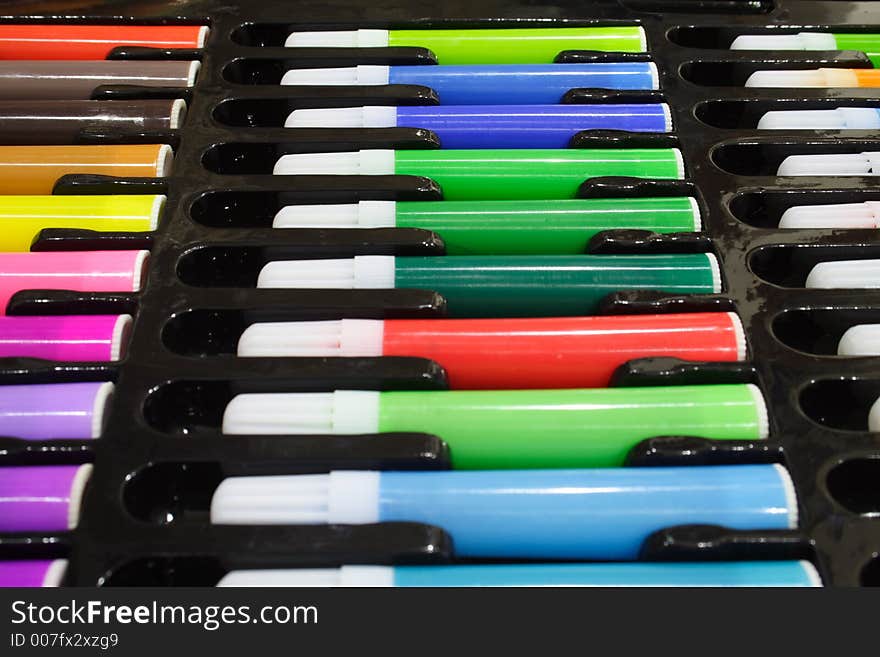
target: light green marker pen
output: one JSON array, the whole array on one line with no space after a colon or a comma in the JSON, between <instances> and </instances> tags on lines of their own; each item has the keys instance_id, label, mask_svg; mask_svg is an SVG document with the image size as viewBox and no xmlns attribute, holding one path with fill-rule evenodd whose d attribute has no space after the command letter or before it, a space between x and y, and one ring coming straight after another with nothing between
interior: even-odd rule
<instances>
[{"instance_id":1,"label":"light green marker pen","mask_svg":"<svg viewBox=\"0 0 880 657\"><path fill-rule=\"evenodd\" d=\"M582 50L632 52L646 52L647 44L644 29L639 26L617 26L611 27L455 29L390 30L372 29L334 31L293 32L287 38L285 47L422 47L432 51L440 64L450 65L471 64L529 64L552 63L560 52L567 50Z\"/></svg>"},{"instance_id":2,"label":"light green marker pen","mask_svg":"<svg viewBox=\"0 0 880 657\"><path fill-rule=\"evenodd\" d=\"M770 51L785 50L816 50L823 51L852 50L864 52L875 67L880 67L880 34L860 33L829 33L801 32L793 34L774 34L746 35L738 36L731 45L731 49L738 50L766 50Z\"/></svg>"},{"instance_id":3,"label":"light green marker pen","mask_svg":"<svg viewBox=\"0 0 880 657\"><path fill-rule=\"evenodd\" d=\"M581 184L589 178L604 176L622 176L665 179L682 179L684 175L683 159L679 149L655 148L651 149L535 149L433 150L368 150L334 153L301 153L284 155L276 162L273 173L277 175L405 175L429 177L440 185L445 200L490 200L494 199L523 200L574 198Z\"/></svg>"},{"instance_id":4,"label":"light green marker pen","mask_svg":"<svg viewBox=\"0 0 880 657\"><path fill-rule=\"evenodd\" d=\"M658 290L676 294L720 293L721 283L717 260L713 254L681 254L677 255L553 256L358 256L348 259L327 259L276 261L267 263L260 272L257 284L259 288L340 289L419 289L436 291L446 299L448 315L452 317L501 317L576 316L593 313L600 299L613 292L636 289Z\"/></svg>"},{"instance_id":5,"label":"light green marker pen","mask_svg":"<svg viewBox=\"0 0 880 657\"><path fill-rule=\"evenodd\" d=\"M224 414L223 431L227 434L368 434L386 432L419 432L437 435L449 445L455 469L523 469L621 467L629 450L640 441L657 435L691 435L717 439L763 440L768 434L768 417L763 395L755 385L722 385L592 389L489 391L415 391L399 392L337 391L330 393L284 393L239 395L230 402Z\"/></svg>"},{"instance_id":6,"label":"light green marker pen","mask_svg":"<svg viewBox=\"0 0 880 657\"><path fill-rule=\"evenodd\" d=\"M616 229L639 229L662 233L701 231L700 213L695 198L674 198L594 199L571 199L516 201L450 201L426 202L363 201L353 204L285 206L276 214L273 224L275 228L364 229L373 228L417 228L435 232L443 239L448 255L558 255L583 253L590 238L600 231Z\"/></svg>"}]
</instances>

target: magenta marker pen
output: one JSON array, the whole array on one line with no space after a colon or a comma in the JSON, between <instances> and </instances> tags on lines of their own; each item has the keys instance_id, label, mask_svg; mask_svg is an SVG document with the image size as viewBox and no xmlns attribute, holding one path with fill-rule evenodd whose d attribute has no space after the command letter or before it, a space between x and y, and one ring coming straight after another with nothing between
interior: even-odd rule
<instances>
[{"instance_id":1,"label":"magenta marker pen","mask_svg":"<svg viewBox=\"0 0 880 657\"><path fill-rule=\"evenodd\" d=\"M38 466L0 467L0 532L60 532L75 528L79 520L82 497L92 470L92 465L77 466Z\"/></svg>"},{"instance_id":2,"label":"magenta marker pen","mask_svg":"<svg viewBox=\"0 0 880 657\"><path fill-rule=\"evenodd\" d=\"M76 316L0 316L0 358L23 357L62 361L88 361L103 362L119 360L124 356L132 323L131 315L85 315Z\"/></svg>"},{"instance_id":3,"label":"magenta marker pen","mask_svg":"<svg viewBox=\"0 0 880 657\"><path fill-rule=\"evenodd\" d=\"M90 439L100 437L114 388L113 384L108 382L89 383L40 384L0 386L0 436L9 436L31 440L54 439Z\"/></svg>"},{"instance_id":4,"label":"magenta marker pen","mask_svg":"<svg viewBox=\"0 0 880 657\"><path fill-rule=\"evenodd\" d=\"M0 588L35 588L56 587L60 586L66 572L68 562L64 560L19 560L17 561L0 561Z\"/></svg>"}]
</instances>

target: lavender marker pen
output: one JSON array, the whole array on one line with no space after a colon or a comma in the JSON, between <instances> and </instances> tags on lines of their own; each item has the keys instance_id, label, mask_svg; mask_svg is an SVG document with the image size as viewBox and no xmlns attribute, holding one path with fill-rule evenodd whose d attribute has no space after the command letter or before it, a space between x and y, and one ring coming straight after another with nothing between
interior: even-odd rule
<instances>
[{"instance_id":1,"label":"lavender marker pen","mask_svg":"<svg viewBox=\"0 0 880 657\"><path fill-rule=\"evenodd\" d=\"M100 383L73 383L0 386L0 436L9 436L32 440L53 439L90 439L100 437L114 388L113 384L108 382Z\"/></svg>"},{"instance_id":2,"label":"lavender marker pen","mask_svg":"<svg viewBox=\"0 0 880 657\"><path fill-rule=\"evenodd\" d=\"M24 466L0 467L0 532L63 532L75 528L79 520L82 497L92 470L92 465L76 466Z\"/></svg>"}]
</instances>

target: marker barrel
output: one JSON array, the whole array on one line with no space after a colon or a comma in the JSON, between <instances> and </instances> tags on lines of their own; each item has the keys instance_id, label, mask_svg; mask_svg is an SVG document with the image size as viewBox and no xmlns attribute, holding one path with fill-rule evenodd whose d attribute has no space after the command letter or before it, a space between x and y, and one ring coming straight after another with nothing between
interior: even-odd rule
<instances>
[{"instance_id":1,"label":"marker barrel","mask_svg":"<svg viewBox=\"0 0 880 657\"><path fill-rule=\"evenodd\" d=\"M174 130L181 126L186 112L186 101L178 100L107 101L73 100L69 101L51 100L40 101L32 100L22 101L0 100L0 144L49 144L54 145L75 144L83 129L98 129L110 132L156 132Z\"/></svg>"},{"instance_id":2,"label":"marker barrel","mask_svg":"<svg viewBox=\"0 0 880 657\"><path fill-rule=\"evenodd\" d=\"M56 181L65 174L98 174L130 177L161 177L169 174L173 153L169 145L110 145L90 146L78 145L74 146L0 146L0 194L17 195L32 195L51 194Z\"/></svg>"},{"instance_id":3,"label":"marker barrel","mask_svg":"<svg viewBox=\"0 0 880 657\"><path fill-rule=\"evenodd\" d=\"M47 228L74 228L101 231L152 231L156 228L167 197L160 195L61 195L21 196L0 196L0 251L27 252L40 231Z\"/></svg>"},{"instance_id":4,"label":"marker barrel","mask_svg":"<svg viewBox=\"0 0 880 657\"><path fill-rule=\"evenodd\" d=\"M105 362L118 360L125 355L132 319L130 315L84 315L80 316L0 316L0 358L22 357L61 361L82 361Z\"/></svg>"},{"instance_id":5,"label":"marker barrel","mask_svg":"<svg viewBox=\"0 0 880 657\"><path fill-rule=\"evenodd\" d=\"M93 466L34 466L0 467L0 532L60 532L75 528L78 523L82 496Z\"/></svg>"},{"instance_id":6,"label":"marker barrel","mask_svg":"<svg viewBox=\"0 0 880 657\"><path fill-rule=\"evenodd\" d=\"M90 100L98 87L104 85L134 85L148 87L188 88L193 86L200 66L199 61L135 61L117 60L95 61L0 61L0 100Z\"/></svg>"},{"instance_id":7,"label":"marker barrel","mask_svg":"<svg viewBox=\"0 0 880 657\"><path fill-rule=\"evenodd\" d=\"M145 275L149 252L145 251L74 251L66 252L0 253L0 314L4 313L8 301L16 292L24 290L55 289L103 292L132 292L140 290Z\"/></svg>"},{"instance_id":8,"label":"marker barrel","mask_svg":"<svg viewBox=\"0 0 880 657\"><path fill-rule=\"evenodd\" d=\"M67 560L19 560L17 561L0 561L0 588L35 588L60 586L67 568Z\"/></svg>"},{"instance_id":9,"label":"marker barrel","mask_svg":"<svg viewBox=\"0 0 880 657\"><path fill-rule=\"evenodd\" d=\"M880 67L880 34L873 34L851 33L847 34L837 33L833 35L836 45L836 50L853 50L865 53L875 67Z\"/></svg>"},{"instance_id":10,"label":"marker barrel","mask_svg":"<svg viewBox=\"0 0 880 657\"><path fill-rule=\"evenodd\" d=\"M205 26L191 25L96 25L62 24L51 25L38 24L0 24L0 59L13 60L103 60L115 48L121 46L140 46L164 49L185 49L202 48L209 29Z\"/></svg>"},{"instance_id":11,"label":"marker barrel","mask_svg":"<svg viewBox=\"0 0 880 657\"><path fill-rule=\"evenodd\" d=\"M655 315L475 320L436 319L366 320L349 319L333 321L259 323L251 325L242 334L238 344L238 355L246 357L363 357L392 356L429 358L445 369L451 389L510 389L607 387L615 369L630 359L646 357L672 357L698 361L733 361L745 359L745 339L739 318L731 313L692 313Z\"/></svg>"},{"instance_id":12,"label":"marker barrel","mask_svg":"<svg viewBox=\"0 0 880 657\"><path fill-rule=\"evenodd\" d=\"M90 439L100 437L114 386L110 383L64 383L60 384L39 384L0 386L0 436L18 437L28 440L61 439Z\"/></svg>"}]
</instances>

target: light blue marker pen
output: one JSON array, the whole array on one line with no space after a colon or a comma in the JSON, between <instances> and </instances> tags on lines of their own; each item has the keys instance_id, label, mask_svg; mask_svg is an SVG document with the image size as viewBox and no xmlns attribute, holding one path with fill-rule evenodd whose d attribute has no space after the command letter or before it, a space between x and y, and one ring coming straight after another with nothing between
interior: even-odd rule
<instances>
[{"instance_id":1,"label":"light blue marker pen","mask_svg":"<svg viewBox=\"0 0 880 657\"><path fill-rule=\"evenodd\" d=\"M245 570L230 572L219 581L218 587L818 587L823 585L814 565L806 561L742 561L737 562L673 563L590 563L406 566L344 566L340 568L308 569Z\"/></svg>"},{"instance_id":2,"label":"light blue marker pen","mask_svg":"<svg viewBox=\"0 0 880 657\"><path fill-rule=\"evenodd\" d=\"M848 130L852 129L873 130L880 130L880 109L871 108L839 107L834 109L824 110L790 110L766 112L758 122L758 129L781 129L796 130L800 129L821 130Z\"/></svg>"},{"instance_id":3,"label":"light blue marker pen","mask_svg":"<svg viewBox=\"0 0 880 657\"><path fill-rule=\"evenodd\" d=\"M797 501L788 471L777 465L748 465L564 470L400 472L335 471L331 474L228 478L219 485L212 500L211 519L214 524L365 524L394 521L420 522L443 528L452 537L457 557L471 557L629 560L637 558L642 543L651 533L666 527L685 524L716 524L738 529L770 530L794 528L797 524Z\"/></svg>"},{"instance_id":4,"label":"light blue marker pen","mask_svg":"<svg viewBox=\"0 0 880 657\"><path fill-rule=\"evenodd\" d=\"M568 91L575 88L598 88L620 90L655 90L660 87L656 65L652 62L602 63L583 64L444 65L388 66L363 66L340 68L294 69L287 71L282 78L281 85L322 86L418 85L429 87L437 93L443 105L482 105L551 104L559 103Z\"/></svg>"}]
</instances>

